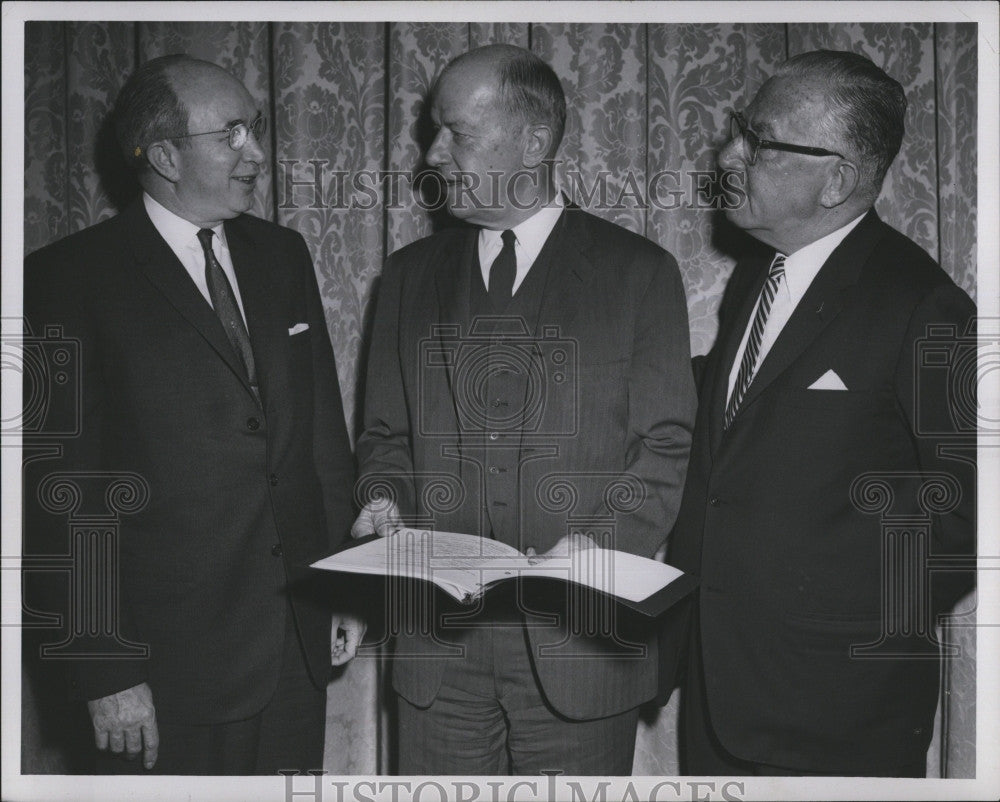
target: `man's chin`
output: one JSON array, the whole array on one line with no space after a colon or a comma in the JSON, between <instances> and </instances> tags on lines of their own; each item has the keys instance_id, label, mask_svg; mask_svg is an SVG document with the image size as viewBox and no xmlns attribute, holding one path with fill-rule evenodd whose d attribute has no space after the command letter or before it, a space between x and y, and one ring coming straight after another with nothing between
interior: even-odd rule
<instances>
[{"instance_id":1,"label":"man's chin","mask_svg":"<svg viewBox=\"0 0 1000 802\"><path fill-rule=\"evenodd\" d=\"M748 214L744 204L735 208L727 208L724 212L726 219L731 223L741 228L746 226Z\"/></svg>"},{"instance_id":2,"label":"man's chin","mask_svg":"<svg viewBox=\"0 0 1000 802\"><path fill-rule=\"evenodd\" d=\"M254 196L251 192L247 197L240 199L240 201L232 205L232 215L235 216L248 212L253 207L254 201Z\"/></svg>"}]
</instances>

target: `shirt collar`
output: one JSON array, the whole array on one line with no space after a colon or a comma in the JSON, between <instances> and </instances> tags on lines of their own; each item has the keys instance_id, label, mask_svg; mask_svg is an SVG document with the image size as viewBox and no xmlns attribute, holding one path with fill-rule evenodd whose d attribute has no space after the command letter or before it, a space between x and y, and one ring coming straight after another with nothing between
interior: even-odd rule
<instances>
[{"instance_id":1,"label":"shirt collar","mask_svg":"<svg viewBox=\"0 0 1000 802\"><path fill-rule=\"evenodd\" d=\"M143 202L148 215L155 228L175 252L184 249L196 248L200 253L202 248L196 234L201 230L198 226L172 212L144 191L143 196ZM227 249L227 243L223 223L212 228L223 249Z\"/></svg>"},{"instance_id":2,"label":"shirt collar","mask_svg":"<svg viewBox=\"0 0 1000 802\"><path fill-rule=\"evenodd\" d=\"M532 264L541 251L564 208L564 201L561 192L557 191L552 201L534 214L511 229L514 233L518 244L528 258L528 263ZM483 244L487 247L494 246L499 247L502 232L497 230L482 229Z\"/></svg>"},{"instance_id":3,"label":"shirt collar","mask_svg":"<svg viewBox=\"0 0 1000 802\"><path fill-rule=\"evenodd\" d=\"M817 274L832 253L853 229L857 226L867 213L866 211L842 227L794 252L785 259L785 280L790 298L796 302L803 296Z\"/></svg>"}]
</instances>

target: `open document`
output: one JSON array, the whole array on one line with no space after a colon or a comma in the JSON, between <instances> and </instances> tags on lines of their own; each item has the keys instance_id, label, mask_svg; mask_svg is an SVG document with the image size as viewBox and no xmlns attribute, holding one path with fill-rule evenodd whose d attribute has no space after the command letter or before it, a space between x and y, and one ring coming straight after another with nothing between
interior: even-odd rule
<instances>
[{"instance_id":1,"label":"open document","mask_svg":"<svg viewBox=\"0 0 1000 802\"><path fill-rule=\"evenodd\" d=\"M460 602L471 603L494 586L514 579L560 581L590 588L650 617L657 616L696 587L697 579L667 564L619 551L594 548L579 550L570 555L539 557L528 557L512 547L497 541L466 534L404 528L385 538L374 536L355 541L332 555L314 563L313 567L325 570L396 577L406 577L431 582Z\"/></svg>"}]
</instances>

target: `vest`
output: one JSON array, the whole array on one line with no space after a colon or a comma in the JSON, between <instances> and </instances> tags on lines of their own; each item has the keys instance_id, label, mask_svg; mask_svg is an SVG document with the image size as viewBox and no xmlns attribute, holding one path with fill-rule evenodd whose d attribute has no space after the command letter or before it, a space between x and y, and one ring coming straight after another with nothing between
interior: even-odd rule
<instances>
[{"instance_id":1,"label":"vest","mask_svg":"<svg viewBox=\"0 0 1000 802\"><path fill-rule=\"evenodd\" d=\"M542 322L539 317L548 282L557 225L514 296L505 305L489 298L478 259L478 248L474 248L471 262L470 303L471 330L466 342L466 354L470 361L462 366L467 381L455 382L461 397L456 399L476 425L471 437L463 438L463 456L481 467L483 521L488 521L492 531L482 533L521 550L519 518L519 472L522 432L537 424L545 398L545 377L539 369L537 334Z\"/></svg>"}]
</instances>

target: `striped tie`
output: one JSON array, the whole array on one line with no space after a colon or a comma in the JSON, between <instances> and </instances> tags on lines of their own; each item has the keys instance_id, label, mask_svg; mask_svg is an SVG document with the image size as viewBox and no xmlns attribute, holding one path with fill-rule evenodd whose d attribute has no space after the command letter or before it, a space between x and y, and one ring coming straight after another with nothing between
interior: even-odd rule
<instances>
[{"instance_id":1,"label":"striped tie","mask_svg":"<svg viewBox=\"0 0 1000 802\"><path fill-rule=\"evenodd\" d=\"M773 301L784 275L785 255L777 253L772 262L766 282L764 286L743 355L735 383L725 413L724 430L729 428L752 380L759 354L763 334Z\"/></svg>"}]
</instances>

